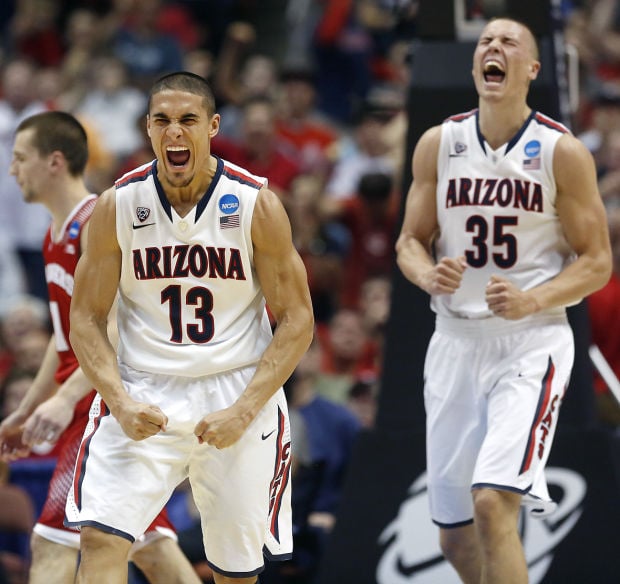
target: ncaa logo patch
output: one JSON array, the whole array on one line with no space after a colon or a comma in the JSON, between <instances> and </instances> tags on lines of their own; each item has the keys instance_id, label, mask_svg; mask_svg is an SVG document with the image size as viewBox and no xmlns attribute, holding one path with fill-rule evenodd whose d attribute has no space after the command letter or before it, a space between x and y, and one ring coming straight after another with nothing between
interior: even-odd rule
<instances>
[{"instance_id":1,"label":"ncaa logo patch","mask_svg":"<svg viewBox=\"0 0 620 584\"><path fill-rule=\"evenodd\" d=\"M537 140L532 140L526 144L524 148L525 155L530 158L536 157L540 154L541 146L540 142Z\"/></svg>"},{"instance_id":2,"label":"ncaa logo patch","mask_svg":"<svg viewBox=\"0 0 620 584\"><path fill-rule=\"evenodd\" d=\"M79 234L80 225L78 221L73 221L70 225L69 229L68 230L68 238L71 239L75 239Z\"/></svg>"},{"instance_id":3,"label":"ncaa logo patch","mask_svg":"<svg viewBox=\"0 0 620 584\"><path fill-rule=\"evenodd\" d=\"M218 202L218 205L221 212L227 215L233 214L239 210L240 203L238 197L232 194L226 194L221 197Z\"/></svg>"}]
</instances>

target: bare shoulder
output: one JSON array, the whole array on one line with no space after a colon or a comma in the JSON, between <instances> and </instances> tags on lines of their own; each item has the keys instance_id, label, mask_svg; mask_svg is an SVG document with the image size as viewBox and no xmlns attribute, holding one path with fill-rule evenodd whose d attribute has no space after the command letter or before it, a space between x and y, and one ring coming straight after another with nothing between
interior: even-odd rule
<instances>
[{"instance_id":1,"label":"bare shoulder","mask_svg":"<svg viewBox=\"0 0 620 584\"><path fill-rule=\"evenodd\" d=\"M252 220L252 238L255 248L272 253L279 252L283 254L292 242L291 228L287 213L280 199L274 192L267 188L262 188L258 195Z\"/></svg>"},{"instance_id":2,"label":"bare shoulder","mask_svg":"<svg viewBox=\"0 0 620 584\"><path fill-rule=\"evenodd\" d=\"M430 128L424 132L418 141L414 149L413 160L414 176L431 174L435 174L439 149L441 138L441 124Z\"/></svg>"},{"instance_id":3,"label":"bare shoulder","mask_svg":"<svg viewBox=\"0 0 620 584\"><path fill-rule=\"evenodd\" d=\"M561 136L556 145L554 155L554 170L559 170L563 172L570 171L571 164L583 164L588 165L594 163L592 155L585 145L577 138L570 133L566 133Z\"/></svg>"}]
</instances>

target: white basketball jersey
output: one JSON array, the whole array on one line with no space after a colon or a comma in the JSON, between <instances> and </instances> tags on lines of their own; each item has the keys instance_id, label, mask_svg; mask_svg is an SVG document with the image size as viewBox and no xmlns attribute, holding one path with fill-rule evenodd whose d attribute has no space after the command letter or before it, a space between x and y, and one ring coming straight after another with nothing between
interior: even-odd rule
<instances>
[{"instance_id":1,"label":"white basketball jersey","mask_svg":"<svg viewBox=\"0 0 620 584\"><path fill-rule=\"evenodd\" d=\"M443 124L438 159L437 210L441 232L435 243L436 258L466 256L468 265L461 286L454 295L439 295L432 298L431 307L440 315L469 318L484 318L491 315L485 301L485 288L492 274L507 277L521 289L530 289L556 276L574 256L563 234L556 209L556 187L553 171L554 146L567 128L540 113L533 112L512 140L494 151L485 141L479 130L478 110L448 118Z\"/></svg>"},{"instance_id":2,"label":"white basketball jersey","mask_svg":"<svg viewBox=\"0 0 620 584\"><path fill-rule=\"evenodd\" d=\"M148 163L125 175L116 182L116 225L118 242L122 251L122 267L119 290L118 324L120 336L119 359L135 369L154 373L192 377L214 374L256 363L270 341L272 335L263 295L254 269L251 230L252 216L259 189L267 184L267 179L253 175L235 165L218 159L216 173L208 189L193 210L182 219L169 203L157 178L157 161Z\"/></svg>"}]
</instances>

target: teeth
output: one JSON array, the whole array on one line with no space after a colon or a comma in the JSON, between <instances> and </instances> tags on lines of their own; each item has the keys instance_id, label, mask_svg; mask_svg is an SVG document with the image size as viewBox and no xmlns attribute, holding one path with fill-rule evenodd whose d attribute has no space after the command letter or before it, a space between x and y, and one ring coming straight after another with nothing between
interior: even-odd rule
<instances>
[{"instance_id":1,"label":"teeth","mask_svg":"<svg viewBox=\"0 0 620 584\"><path fill-rule=\"evenodd\" d=\"M504 70L502 64L495 60L490 60L485 62L484 67L484 71L488 71L493 68L497 69L503 72Z\"/></svg>"},{"instance_id":2,"label":"teeth","mask_svg":"<svg viewBox=\"0 0 620 584\"><path fill-rule=\"evenodd\" d=\"M167 151L176 151L178 152L187 150L187 148L183 146L169 146L165 149L167 149Z\"/></svg>"}]
</instances>

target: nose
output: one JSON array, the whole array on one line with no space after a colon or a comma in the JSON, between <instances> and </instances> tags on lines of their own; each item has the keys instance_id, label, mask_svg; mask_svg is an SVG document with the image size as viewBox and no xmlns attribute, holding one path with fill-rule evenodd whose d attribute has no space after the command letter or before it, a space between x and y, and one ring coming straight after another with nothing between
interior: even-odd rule
<instances>
[{"instance_id":1,"label":"nose","mask_svg":"<svg viewBox=\"0 0 620 584\"><path fill-rule=\"evenodd\" d=\"M15 160L13 159L10 164L9 170L9 174L13 176L16 176L17 174L17 170L16 165L17 167Z\"/></svg>"},{"instance_id":2,"label":"nose","mask_svg":"<svg viewBox=\"0 0 620 584\"><path fill-rule=\"evenodd\" d=\"M182 134L182 130L181 125L177 122L171 121L167 127L166 130L167 135L172 138L177 138Z\"/></svg>"}]
</instances>

